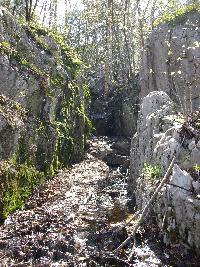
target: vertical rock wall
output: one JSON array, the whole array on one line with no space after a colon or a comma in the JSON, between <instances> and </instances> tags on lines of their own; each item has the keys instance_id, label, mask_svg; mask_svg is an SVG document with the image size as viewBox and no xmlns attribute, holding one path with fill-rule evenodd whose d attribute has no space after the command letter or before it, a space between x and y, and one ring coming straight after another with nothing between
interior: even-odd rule
<instances>
[{"instance_id":1,"label":"vertical rock wall","mask_svg":"<svg viewBox=\"0 0 200 267\"><path fill-rule=\"evenodd\" d=\"M149 200L167 169L173 157L176 156L176 164L173 169L173 173L157 197L152 207L152 212L155 216L161 231L167 244L183 244L187 247L194 249L199 255L200 243L199 225L200 211L200 178L198 169L200 166L200 136L199 132L200 112L196 110L190 122L184 124L184 118L177 114L175 105L165 92L159 92L155 91L150 93L143 99L138 121L137 132L132 140L130 161L131 165L131 175L129 183L129 187L130 193L135 194L137 205L139 209L143 208Z\"/></svg>"},{"instance_id":2,"label":"vertical rock wall","mask_svg":"<svg viewBox=\"0 0 200 267\"><path fill-rule=\"evenodd\" d=\"M152 207L151 211L156 218L164 239L167 244L184 244L185 247L193 249L199 255L200 247L199 221L200 215L200 178L199 174L200 160L200 135L199 131L200 115L200 12L189 12L170 22L162 24L153 30L148 39L144 50L142 53L142 63L140 73L140 92L141 106L138 118L136 134L132 138L130 162L131 166L131 174L129 182L129 193L135 195L138 208L142 209L146 204L155 190L157 185L167 169L174 155L176 155L176 162L171 176L166 184L158 195ZM185 116L192 111L192 117ZM182 117L179 112L185 114Z\"/></svg>"},{"instance_id":3,"label":"vertical rock wall","mask_svg":"<svg viewBox=\"0 0 200 267\"><path fill-rule=\"evenodd\" d=\"M196 12L191 12L183 17L179 20L163 24L154 29L148 38L142 57L142 64L140 74L141 98L147 95L149 92L157 90L166 92L172 99L176 101L184 112L197 109L200 105L200 28L200 13Z\"/></svg>"},{"instance_id":4,"label":"vertical rock wall","mask_svg":"<svg viewBox=\"0 0 200 267\"><path fill-rule=\"evenodd\" d=\"M83 157L84 149L84 143L89 125L90 124L85 112L88 95L87 87L82 83L76 82L81 67L81 63L72 48L68 47L65 43L61 35L42 29L35 24L31 25L21 24L10 14L2 7L0 7L0 200L0 219L23 204L24 199L29 195L34 187L48 177L52 176L57 169L67 166L73 162L79 160Z\"/></svg>"}]
</instances>

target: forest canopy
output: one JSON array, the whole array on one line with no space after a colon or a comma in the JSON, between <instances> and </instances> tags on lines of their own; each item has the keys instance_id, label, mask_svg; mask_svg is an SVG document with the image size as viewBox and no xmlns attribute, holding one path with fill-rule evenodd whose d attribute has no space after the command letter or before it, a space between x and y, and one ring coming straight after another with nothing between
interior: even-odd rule
<instances>
[{"instance_id":1,"label":"forest canopy","mask_svg":"<svg viewBox=\"0 0 200 267\"><path fill-rule=\"evenodd\" d=\"M24 20L29 23L38 23L43 27L56 31L62 32L65 40L69 45L75 47L82 61L88 66L87 72L90 76L103 77L106 91L109 88L115 88L125 84L129 83L136 74L139 68L140 60L140 51L144 49L144 45L145 39L153 28L162 23L168 22L172 20L174 21L185 13L193 11L199 11L199 0L101 0L41 0L2 0L0 3L7 8L14 15Z\"/></svg>"}]
</instances>

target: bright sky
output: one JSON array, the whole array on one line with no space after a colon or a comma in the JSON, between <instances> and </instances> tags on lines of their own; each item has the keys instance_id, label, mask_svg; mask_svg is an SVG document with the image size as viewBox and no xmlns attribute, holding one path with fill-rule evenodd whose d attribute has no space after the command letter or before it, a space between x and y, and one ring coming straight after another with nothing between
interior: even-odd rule
<instances>
[{"instance_id":1,"label":"bright sky","mask_svg":"<svg viewBox=\"0 0 200 267\"><path fill-rule=\"evenodd\" d=\"M65 0L58 0L58 17L61 24L64 19L65 11ZM81 0L69 0L67 1L68 5L67 8L69 9L67 10L72 10L75 6L79 9L83 9L83 5L81 4ZM37 7L38 13L39 15L40 13L41 9L44 3L44 0L39 0L38 9ZM42 19L43 15L40 15L41 19Z\"/></svg>"},{"instance_id":2,"label":"bright sky","mask_svg":"<svg viewBox=\"0 0 200 267\"><path fill-rule=\"evenodd\" d=\"M65 12L65 8L64 8L66 0L58 0L58 22L59 20L61 25L64 19ZM82 0L69 0L67 1L68 5L68 10L72 10L75 6L76 7L81 10L83 7ZM141 0L142 6L145 10L147 3L152 4L153 0L143 0L142 2ZM42 6L44 2L44 0L39 0L38 8L39 14ZM183 4L184 3L188 0L182 0ZM163 0L163 2L167 1L169 0ZM40 16L43 17L43 15Z\"/></svg>"},{"instance_id":3,"label":"bright sky","mask_svg":"<svg viewBox=\"0 0 200 267\"><path fill-rule=\"evenodd\" d=\"M79 0L68 0L69 6L69 8L74 8L72 7L76 6L81 9L83 8L83 5L80 3L83 1ZM60 7L61 9L64 4L65 0L60 0Z\"/></svg>"}]
</instances>

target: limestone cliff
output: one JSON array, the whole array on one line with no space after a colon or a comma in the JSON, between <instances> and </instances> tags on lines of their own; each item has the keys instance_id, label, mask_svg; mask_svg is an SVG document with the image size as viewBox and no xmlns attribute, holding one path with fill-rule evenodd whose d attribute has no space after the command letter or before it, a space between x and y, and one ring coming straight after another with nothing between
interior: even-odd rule
<instances>
[{"instance_id":1,"label":"limestone cliff","mask_svg":"<svg viewBox=\"0 0 200 267\"><path fill-rule=\"evenodd\" d=\"M141 98L147 95L149 92L157 90L166 92L172 99L179 103L179 105L184 112L194 110L200 105L200 75L199 77L200 69L200 12L189 12L188 14L184 14L176 19L175 21L170 21L167 23L162 24L156 27L149 36L142 54L142 62L140 74Z\"/></svg>"},{"instance_id":2,"label":"limestone cliff","mask_svg":"<svg viewBox=\"0 0 200 267\"><path fill-rule=\"evenodd\" d=\"M23 200L28 196L34 187L47 177L52 176L56 170L82 158L84 150L84 141L88 131L89 121L85 113L86 104L89 94L86 86L79 78L79 82L76 81L80 75L81 63L72 49L66 45L64 41L60 35L54 32L49 32L35 25L29 25L20 23L11 15L4 8L0 7L0 162L0 216L5 216L10 212L23 204Z\"/></svg>"},{"instance_id":3,"label":"limestone cliff","mask_svg":"<svg viewBox=\"0 0 200 267\"><path fill-rule=\"evenodd\" d=\"M145 49L142 53L142 64L140 72L140 97L141 103L137 126L137 133L132 137L130 164L131 164L131 174L129 182L129 193L135 196L137 205L139 209L143 208L149 200L167 169L173 157L176 156L176 162L171 175L167 183L157 197L152 207L151 213L156 219L165 242L169 244L184 244L185 247L192 249L199 254L200 248L200 171L200 134L199 130L200 116L200 85L199 81L200 65L200 12L189 12L184 14L172 21L160 25L153 30L146 43Z\"/></svg>"},{"instance_id":4,"label":"limestone cliff","mask_svg":"<svg viewBox=\"0 0 200 267\"><path fill-rule=\"evenodd\" d=\"M200 216L200 178L199 174L200 162L200 136L199 132L200 112L196 111L192 116L190 121L185 122L183 117L177 115L174 103L169 98L165 92L152 92L143 99L138 124L138 129L137 134L132 138L131 161L131 177L129 183L130 191L135 193L137 205L140 209L144 207L167 169L174 155L176 156L176 164L173 169L171 177L158 196L153 206L152 211L157 219L158 224L163 235L165 243L183 243L193 249L198 253L200 248L199 220Z\"/></svg>"}]
</instances>

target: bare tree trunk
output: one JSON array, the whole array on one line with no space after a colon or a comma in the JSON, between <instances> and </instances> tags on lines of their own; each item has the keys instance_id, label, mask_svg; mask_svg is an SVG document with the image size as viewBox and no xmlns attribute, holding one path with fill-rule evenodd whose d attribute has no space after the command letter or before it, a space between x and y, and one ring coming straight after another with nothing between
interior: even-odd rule
<instances>
[{"instance_id":1,"label":"bare tree trunk","mask_svg":"<svg viewBox=\"0 0 200 267\"><path fill-rule=\"evenodd\" d=\"M130 79L130 76L132 76L132 68L129 46L129 44L127 36L127 28L128 30L127 23L127 18L129 14L129 12L130 0L125 0L125 4L123 20L124 27L123 28L124 37L125 45L126 49L125 50L127 55L128 63L128 73L126 73L128 80Z\"/></svg>"}]
</instances>

